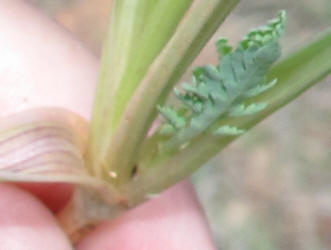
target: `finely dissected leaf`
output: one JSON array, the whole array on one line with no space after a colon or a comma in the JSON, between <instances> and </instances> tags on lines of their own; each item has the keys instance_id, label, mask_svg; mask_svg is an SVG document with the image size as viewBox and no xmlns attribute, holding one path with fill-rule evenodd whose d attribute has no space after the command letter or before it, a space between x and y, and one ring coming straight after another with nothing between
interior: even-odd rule
<instances>
[{"instance_id":1,"label":"finely dissected leaf","mask_svg":"<svg viewBox=\"0 0 331 250\"><path fill-rule=\"evenodd\" d=\"M244 104L240 104L230 109L229 114L229 115L234 117L246 115L251 115L263 110L267 105L266 103L255 103L245 106Z\"/></svg>"},{"instance_id":2,"label":"finely dissected leaf","mask_svg":"<svg viewBox=\"0 0 331 250\"><path fill-rule=\"evenodd\" d=\"M210 65L197 68L193 73L193 85L186 84L182 84L183 94L179 90L175 90L175 94L184 105L181 109L186 109L186 112L178 112L174 109L163 107L159 109L162 116L165 117L175 130L171 138L162 144L163 149L172 149L177 148L181 145L191 141L202 133L236 135L244 131L229 124L215 130L215 124L226 117L237 117L247 115L251 115L261 111L267 106L267 103L253 103L247 104L249 98L254 97L270 89L277 83L276 79L269 82L266 81L266 76L271 66L280 57L280 48L278 40L284 28L285 16L285 12L281 11L276 19L272 20L265 26L253 30L239 42L238 47L234 50L227 44L227 40L222 38L216 44L221 59L220 64L215 67Z\"/></svg>"},{"instance_id":3,"label":"finely dissected leaf","mask_svg":"<svg viewBox=\"0 0 331 250\"><path fill-rule=\"evenodd\" d=\"M223 126L219 128L212 133L215 135L239 135L244 133L245 131L246 130L238 129L239 128L232 126L227 125Z\"/></svg>"},{"instance_id":4,"label":"finely dissected leaf","mask_svg":"<svg viewBox=\"0 0 331 250\"><path fill-rule=\"evenodd\" d=\"M216 43L216 48L218 53L221 59L224 55L225 55L231 52L233 48L228 44L228 40L224 38L220 38Z\"/></svg>"},{"instance_id":5,"label":"finely dissected leaf","mask_svg":"<svg viewBox=\"0 0 331 250\"><path fill-rule=\"evenodd\" d=\"M274 86L277 82L277 79L274 79L274 80L267 84L263 85L259 85L256 87L250 90L246 93L246 96L251 97L257 96L262 93L268 90Z\"/></svg>"},{"instance_id":6,"label":"finely dissected leaf","mask_svg":"<svg viewBox=\"0 0 331 250\"><path fill-rule=\"evenodd\" d=\"M168 121L174 128L179 129L184 128L186 124L186 122L184 118L176 111L173 109L166 107L158 107L159 111Z\"/></svg>"},{"instance_id":7,"label":"finely dissected leaf","mask_svg":"<svg viewBox=\"0 0 331 250\"><path fill-rule=\"evenodd\" d=\"M21 113L8 117L2 119L0 127L0 180L13 181L64 182L86 184L96 184L98 181L88 176L85 166L83 155L85 151L87 130L87 123L81 118L67 111L56 109L41 109Z\"/></svg>"},{"instance_id":8,"label":"finely dissected leaf","mask_svg":"<svg viewBox=\"0 0 331 250\"><path fill-rule=\"evenodd\" d=\"M317 39L286 58L273 67L268 74L268 80L278 77L278 83L269 91L257 96L254 100L259 103L268 103L268 106L262 111L250 116L242 116L237 119L235 126L241 128L248 130L292 100L309 88L331 73L331 30L328 30ZM162 156L156 161L146 161L145 166L140 166L149 170L135 182L131 183L130 189L136 192L130 195L137 201L143 199L146 192L156 193L185 178L209 160L234 140L238 136L217 136L208 134L204 134L185 148L179 152L174 152L170 158L168 155ZM167 176L163 179L157 179L156 176ZM145 183L149 183L149 185L141 188ZM152 139L155 141L158 137Z\"/></svg>"}]
</instances>

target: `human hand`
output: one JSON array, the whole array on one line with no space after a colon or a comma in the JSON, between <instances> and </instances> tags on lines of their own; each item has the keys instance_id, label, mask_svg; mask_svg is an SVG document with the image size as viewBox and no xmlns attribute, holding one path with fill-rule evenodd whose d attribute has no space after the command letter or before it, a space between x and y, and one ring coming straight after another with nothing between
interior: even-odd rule
<instances>
[{"instance_id":1,"label":"human hand","mask_svg":"<svg viewBox=\"0 0 331 250\"><path fill-rule=\"evenodd\" d=\"M51 106L62 107L75 112L88 119L91 110L98 67L98 61L81 46L72 36L50 21L24 2L17 0L0 0L0 7L0 108L0 118L30 108ZM103 223L76 245L78 250L104 250L108 249L131 250L190 249L205 250L214 249L202 211L190 183L186 181L179 184L162 194L157 198L144 204L114 220ZM19 185L21 189L8 184L0 184L0 250L34 249L61 250L72 249L68 240L57 224L56 219L49 209L56 213L70 197L72 190L70 186L61 184L29 184ZM39 197L43 203L27 192L22 190L22 188Z\"/></svg>"}]
</instances>

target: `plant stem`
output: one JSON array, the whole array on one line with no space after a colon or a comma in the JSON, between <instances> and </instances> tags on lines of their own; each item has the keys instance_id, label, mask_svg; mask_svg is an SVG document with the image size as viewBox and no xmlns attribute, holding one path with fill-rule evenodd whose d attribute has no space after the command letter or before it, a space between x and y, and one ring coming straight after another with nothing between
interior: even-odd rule
<instances>
[{"instance_id":1,"label":"plant stem","mask_svg":"<svg viewBox=\"0 0 331 250\"><path fill-rule=\"evenodd\" d=\"M132 171L136 162L140 147L152 122L155 118L157 104L163 103L172 87L179 79L193 60L226 17L240 0L193 0L188 10L176 29L176 31L158 56L153 62L144 76L139 85L128 102L123 113L117 124L116 131L104 137L111 143L106 144L96 138L93 144L98 143L101 148L107 150L101 157L103 162L107 162L106 170L116 174L116 179L112 180L119 186L124 184L130 180ZM92 122L92 141L93 139L93 131L102 129L101 124L106 122L102 121L97 124ZM97 155L94 150L93 156ZM100 160L100 153L98 157Z\"/></svg>"},{"instance_id":2,"label":"plant stem","mask_svg":"<svg viewBox=\"0 0 331 250\"><path fill-rule=\"evenodd\" d=\"M112 198L112 193L108 193L106 188L101 192L96 193L95 190L90 190L87 188L80 187L76 187L72 199L60 213L58 217L59 222L64 232L66 233L73 243L76 243L88 233L99 223L103 220L111 219L119 215L127 210L129 208L125 205ZM104 199L107 195L108 200Z\"/></svg>"},{"instance_id":3,"label":"plant stem","mask_svg":"<svg viewBox=\"0 0 331 250\"><path fill-rule=\"evenodd\" d=\"M192 0L185 0L181 1L173 0L158 0L154 1L146 0L122 0L120 1L114 1L112 10L110 23L104 50L100 76L97 88L89 138L89 151L88 155L90 172L96 176L103 177L103 173L104 157L108 154L113 140L113 136L117 128L123 112L128 102L139 83L146 73L150 65L168 41L175 30L180 20L190 5ZM106 168L110 168L107 161Z\"/></svg>"}]
</instances>

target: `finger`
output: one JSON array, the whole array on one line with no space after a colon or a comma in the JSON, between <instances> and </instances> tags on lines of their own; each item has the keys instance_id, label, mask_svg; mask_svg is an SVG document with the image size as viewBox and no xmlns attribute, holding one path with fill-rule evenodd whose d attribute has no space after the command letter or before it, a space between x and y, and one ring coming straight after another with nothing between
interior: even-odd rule
<instances>
[{"instance_id":1,"label":"finger","mask_svg":"<svg viewBox=\"0 0 331 250\"><path fill-rule=\"evenodd\" d=\"M0 204L0 250L45 250L43 249L52 250L66 250L72 249L68 240L62 231L58 228L56 220L46 208L32 196L25 192L13 186L2 184L0 184L0 195L1 199Z\"/></svg>"},{"instance_id":2,"label":"finger","mask_svg":"<svg viewBox=\"0 0 331 250\"><path fill-rule=\"evenodd\" d=\"M15 0L0 0L0 32L1 36L0 43L0 118L13 113L32 108L50 106L62 107L73 111L87 118L89 117L97 73L98 61L85 48L68 33L23 1ZM55 211L61 208L71 194L71 190L68 185L51 184L40 184L38 185L21 185L37 195Z\"/></svg>"},{"instance_id":3,"label":"finger","mask_svg":"<svg viewBox=\"0 0 331 250\"><path fill-rule=\"evenodd\" d=\"M0 0L0 31L2 35L2 39L0 39L0 49L1 53L0 64L0 107L0 116L2 116L30 108L50 106L62 107L73 111L85 117L89 116L91 109L93 96L97 74L97 61L82 45L56 24L41 14L35 9L21 1L17 0Z\"/></svg>"},{"instance_id":4,"label":"finger","mask_svg":"<svg viewBox=\"0 0 331 250\"><path fill-rule=\"evenodd\" d=\"M202 250L208 250L215 249L201 208L197 200L191 185L188 181L176 185L165 192L159 197L146 203L116 219L103 224L84 239L77 247L78 250L88 250L92 249L107 250L115 249L128 250L145 250L149 249L162 250Z\"/></svg>"}]
</instances>

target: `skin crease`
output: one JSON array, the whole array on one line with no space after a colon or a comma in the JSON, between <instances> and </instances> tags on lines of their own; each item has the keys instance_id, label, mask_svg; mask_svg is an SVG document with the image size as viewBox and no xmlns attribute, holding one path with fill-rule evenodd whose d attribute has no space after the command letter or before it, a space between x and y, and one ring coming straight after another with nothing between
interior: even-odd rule
<instances>
[{"instance_id":1,"label":"skin crease","mask_svg":"<svg viewBox=\"0 0 331 250\"><path fill-rule=\"evenodd\" d=\"M51 106L63 107L71 110L88 119L91 109L98 67L98 61L77 41L68 33L49 20L25 2L17 0L0 0L0 55L0 118L29 108ZM191 185L187 180L162 193L159 197L144 204L112 221L105 222L92 232L77 245L76 250L90 250L94 249L103 250L180 250L208 250L215 249L213 245L204 215ZM19 184L20 188L7 184L0 184L0 250L34 249L61 250L72 249L68 240L58 226L54 217L50 211L57 212L71 196L71 186L63 184Z\"/></svg>"}]
</instances>

